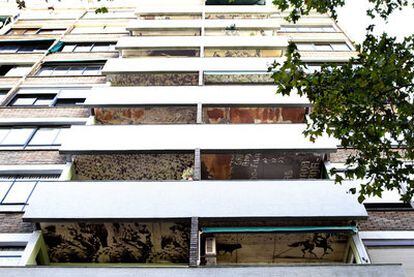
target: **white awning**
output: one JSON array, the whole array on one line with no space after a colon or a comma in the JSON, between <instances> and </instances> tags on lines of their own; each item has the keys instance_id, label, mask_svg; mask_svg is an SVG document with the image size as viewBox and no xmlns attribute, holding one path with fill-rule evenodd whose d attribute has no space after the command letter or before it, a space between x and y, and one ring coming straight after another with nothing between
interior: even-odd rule
<instances>
[{"instance_id":1,"label":"white awning","mask_svg":"<svg viewBox=\"0 0 414 277\"><path fill-rule=\"evenodd\" d=\"M301 97L297 94L293 94L289 96L283 96L276 93L276 86L247 85L245 86L163 86L159 87L155 86L143 87L105 87L95 88L90 91L84 105L95 106L119 106L142 105L192 105L203 104L207 105L216 104L264 105L281 105L310 106L309 100L305 97Z\"/></svg>"},{"instance_id":2,"label":"white awning","mask_svg":"<svg viewBox=\"0 0 414 277\"><path fill-rule=\"evenodd\" d=\"M316 219L327 218L357 219L368 217L364 206L358 203L354 195L346 193L346 189L336 185L331 181L284 181L196 181L156 182L57 182L44 182L38 184L30 200L24 216L25 220L37 222L67 220L109 220L189 218L193 217L208 218L312 218Z\"/></svg>"},{"instance_id":3,"label":"white awning","mask_svg":"<svg viewBox=\"0 0 414 277\"><path fill-rule=\"evenodd\" d=\"M322 136L314 143L302 135L306 124L185 124L181 125L175 124L159 125L100 125L72 126L65 134L62 145L59 150L63 153L81 153L113 151L189 151L197 149L208 150L283 150L332 152L336 151L336 141L328 136Z\"/></svg>"}]
</instances>

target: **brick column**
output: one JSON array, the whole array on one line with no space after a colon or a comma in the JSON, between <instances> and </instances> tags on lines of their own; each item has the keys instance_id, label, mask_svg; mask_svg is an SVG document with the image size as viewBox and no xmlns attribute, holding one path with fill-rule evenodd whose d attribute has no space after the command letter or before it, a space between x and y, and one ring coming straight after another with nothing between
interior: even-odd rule
<instances>
[{"instance_id":1,"label":"brick column","mask_svg":"<svg viewBox=\"0 0 414 277\"><path fill-rule=\"evenodd\" d=\"M198 217L192 217L191 220L190 242L189 257L189 266L192 267L197 267L199 264L199 224Z\"/></svg>"},{"instance_id":2,"label":"brick column","mask_svg":"<svg viewBox=\"0 0 414 277\"><path fill-rule=\"evenodd\" d=\"M197 181L201 180L201 152L199 148L195 149L195 158L194 165L193 180Z\"/></svg>"}]
</instances>

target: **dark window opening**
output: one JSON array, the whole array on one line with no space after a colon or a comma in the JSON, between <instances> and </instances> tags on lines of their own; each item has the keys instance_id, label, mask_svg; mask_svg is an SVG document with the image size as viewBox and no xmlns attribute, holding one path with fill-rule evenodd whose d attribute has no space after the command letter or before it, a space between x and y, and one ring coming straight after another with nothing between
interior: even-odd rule
<instances>
[{"instance_id":1,"label":"dark window opening","mask_svg":"<svg viewBox=\"0 0 414 277\"><path fill-rule=\"evenodd\" d=\"M408 203L365 203L364 205L367 210L370 211L413 211L414 213L414 208Z\"/></svg>"},{"instance_id":2,"label":"dark window opening","mask_svg":"<svg viewBox=\"0 0 414 277\"><path fill-rule=\"evenodd\" d=\"M85 102L86 98L66 98L64 99L57 99L55 106L70 106L82 104Z\"/></svg>"},{"instance_id":3,"label":"dark window opening","mask_svg":"<svg viewBox=\"0 0 414 277\"><path fill-rule=\"evenodd\" d=\"M0 65L0 76L5 76L11 69L15 67L14 65Z\"/></svg>"}]
</instances>

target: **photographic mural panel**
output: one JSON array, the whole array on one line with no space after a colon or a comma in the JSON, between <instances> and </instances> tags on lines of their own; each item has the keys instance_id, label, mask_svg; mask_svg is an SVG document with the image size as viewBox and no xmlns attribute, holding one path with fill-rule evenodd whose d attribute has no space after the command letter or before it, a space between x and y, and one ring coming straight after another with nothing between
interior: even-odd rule
<instances>
[{"instance_id":1,"label":"photographic mural panel","mask_svg":"<svg viewBox=\"0 0 414 277\"><path fill-rule=\"evenodd\" d=\"M74 157L74 167L75 179L80 180L179 180L188 179L192 177L191 173L194 165L194 154L180 153L172 154L107 154L85 155L78 155Z\"/></svg>"},{"instance_id":2,"label":"photographic mural panel","mask_svg":"<svg viewBox=\"0 0 414 277\"><path fill-rule=\"evenodd\" d=\"M313 153L287 152L276 152L272 153L258 152L244 153L225 154L201 153L202 169L202 179L220 180L237 179L243 180L258 179L322 179L322 173L323 154Z\"/></svg>"},{"instance_id":3,"label":"photographic mural panel","mask_svg":"<svg viewBox=\"0 0 414 277\"><path fill-rule=\"evenodd\" d=\"M248 106L250 107L232 106L222 107L207 106L203 108L203 122L211 124L221 124L234 123L238 124L242 123L246 124L285 123L304 123L305 119L306 109L302 107L268 107Z\"/></svg>"},{"instance_id":4,"label":"photographic mural panel","mask_svg":"<svg viewBox=\"0 0 414 277\"><path fill-rule=\"evenodd\" d=\"M156 223L150 223L42 223L41 227L50 259L52 263L180 263L188 263L189 256L189 243L190 227L189 223L162 222Z\"/></svg>"},{"instance_id":5,"label":"photographic mural panel","mask_svg":"<svg viewBox=\"0 0 414 277\"><path fill-rule=\"evenodd\" d=\"M216 234L217 264L248 263L300 263L343 262L346 252L349 234L345 233L277 233L247 234L238 233L234 234Z\"/></svg>"},{"instance_id":6,"label":"photographic mural panel","mask_svg":"<svg viewBox=\"0 0 414 277\"><path fill-rule=\"evenodd\" d=\"M95 118L98 124L112 125L150 124L179 123L183 124L190 123L196 123L197 113L197 106L171 106L167 107L157 106L149 106L147 107L124 107L120 108L108 107L104 107L94 108Z\"/></svg>"}]
</instances>

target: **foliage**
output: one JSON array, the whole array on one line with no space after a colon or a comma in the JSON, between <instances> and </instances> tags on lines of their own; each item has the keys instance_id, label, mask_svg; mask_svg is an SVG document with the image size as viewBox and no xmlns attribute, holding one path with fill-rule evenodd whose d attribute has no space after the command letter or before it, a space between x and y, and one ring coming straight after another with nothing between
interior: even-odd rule
<instances>
[{"instance_id":1,"label":"foliage","mask_svg":"<svg viewBox=\"0 0 414 277\"><path fill-rule=\"evenodd\" d=\"M398 190L403 200L408 202L414 194L414 102L414 35L406 38L401 43L384 33L378 38L370 33L374 26L369 26L369 31L362 45L357 47L359 55L342 64L324 64L320 71L309 72L305 63L303 63L294 43L290 43L286 52L286 61L282 64L275 62L269 70L273 71L273 78L278 87L277 92L286 95L296 92L301 95L306 95L312 104L312 110L305 134L313 140L325 133L337 138L343 147L355 150L345 161L349 168L345 177L363 180L359 192L360 203L368 196L381 196L384 190ZM296 21L300 16L307 14L312 8L320 12L328 12L336 19L336 8L345 4L342 0L327 1L323 0L304 1L274 0L274 4L285 10L291 6L294 8L289 16L290 20ZM377 13L385 19L394 9L398 9L408 4L407 1L379 0L369 0L374 4L371 14ZM341 182L343 178L336 174L336 181ZM351 192L356 193L357 189L352 187ZM335 174L337 170L333 169L331 173ZM406 188L402 188L401 184L406 184Z\"/></svg>"}]
</instances>

